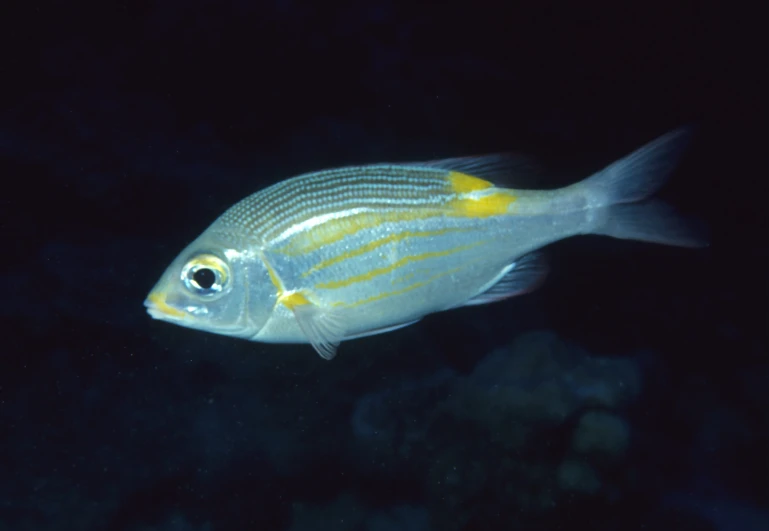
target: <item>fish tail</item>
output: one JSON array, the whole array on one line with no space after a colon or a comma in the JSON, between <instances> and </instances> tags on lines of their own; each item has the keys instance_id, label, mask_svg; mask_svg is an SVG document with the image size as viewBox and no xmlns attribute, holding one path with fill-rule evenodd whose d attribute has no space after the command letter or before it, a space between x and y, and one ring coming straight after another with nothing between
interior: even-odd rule
<instances>
[{"instance_id":1,"label":"fish tail","mask_svg":"<svg viewBox=\"0 0 769 531\"><path fill-rule=\"evenodd\" d=\"M663 201L655 200L649 200L636 204L626 204L607 207L605 212L602 216L606 221L600 225L592 233L623 239L635 240L681 247L697 248L709 246L709 242L704 225L696 220L684 218L671 206Z\"/></svg>"},{"instance_id":2,"label":"fish tail","mask_svg":"<svg viewBox=\"0 0 769 531\"><path fill-rule=\"evenodd\" d=\"M691 129L680 128L663 135L576 185L586 197L592 220L589 232L619 238L685 247L701 247L709 245L704 227L696 221L682 217L670 206L659 200L649 198L665 184L675 168L691 137Z\"/></svg>"}]
</instances>

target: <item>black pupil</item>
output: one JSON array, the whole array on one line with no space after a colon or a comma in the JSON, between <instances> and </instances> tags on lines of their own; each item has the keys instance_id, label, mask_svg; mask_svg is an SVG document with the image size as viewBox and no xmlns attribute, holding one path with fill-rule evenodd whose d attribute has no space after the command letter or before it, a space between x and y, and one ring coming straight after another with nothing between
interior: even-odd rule
<instances>
[{"instance_id":1,"label":"black pupil","mask_svg":"<svg viewBox=\"0 0 769 531\"><path fill-rule=\"evenodd\" d=\"M193 274L193 278L197 285L204 289L209 289L214 285L216 278L214 272L210 269L206 268L202 268L197 270Z\"/></svg>"}]
</instances>

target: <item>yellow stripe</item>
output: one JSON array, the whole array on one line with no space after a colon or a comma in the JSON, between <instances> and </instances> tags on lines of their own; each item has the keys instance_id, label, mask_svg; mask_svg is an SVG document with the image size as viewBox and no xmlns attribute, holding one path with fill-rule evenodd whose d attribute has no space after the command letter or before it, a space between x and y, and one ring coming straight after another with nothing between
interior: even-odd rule
<instances>
[{"instance_id":1,"label":"yellow stripe","mask_svg":"<svg viewBox=\"0 0 769 531\"><path fill-rule=\"evenodd\" d=\"M418 273L425 273L431 271L428 269L422 269L409 273L403 276L392 280L391 283L393 285L404 283L412 279Z\"/></svg>"},{"instance_id":2,"label":"yellow stripe","mask_svg":"<svg viewBox=\"0 0 769 531\"><path fill-rule=\"evenodd\" d=\"M387 222L398 222L419 221L440 216L478 218L511 214L511 206L518 198L512 193L501 189L479 197L457 197L442 207L437 206L407 211L396 211L359 214L327 222L303 234L298 235L284 247L276 251L291 256L312 252L369 228L373 228Z\"/></svg>"},{"instance_id":3,"label":"yellow stripe","mask_svg":"<svg viewBox=\"0 0 769 531\"><path fill-rule=\"evenodd\" d=\"M398 290L388 292L384 292L373 296L350 303L338 302L331 304L334 306L340 306L350 308L358 307L366 304L374 302L390 297L403 294L424 286L444 276L452 274L457 272L468 264L463 264L463 265L432 276L425 280L414 283Z\"/></svg>"},{"instance_id":4,"label":"yellow stripe","mask_svg":"<svg viewBox=\"0 0 769 531\"><path fill-rule=\"evenodd\" d=\"M303 293L295 291L286 291L280 278L263 255L261 258L267 270L270 279L276 289L277 302L283 304L287 307L292 310L297 306L311 304L311 303Z\"/></svg>"},{"instance_id":5,"label":"yellow stripe","mask_svg":"<svg viewBox=\"0 0 769 531\"><path fill-rule=\"evenodd\" d=\"M270 279L276 289L279 297L284 290L282 282L272 267L269 263L264 256L261 256L262 261L266 268Z\"/></svg>"},{"instance_id":6,"label":"yellow stripe","mask_svg":"<svg viewBox=\"0 0 769 531\"><path fill-rule=\"evenodd\" d=\"M452 232L466 231L470 229L461 229L450 228L446 229L430 231L407 231L389 235L385 237L371 242L360 247L322 261L318 263L301 275L304 279L313 273L333 265L364 254L387 244L395 242L399 242L409 238L430 237L443 235Z\"/></svg>"},{"instance_id":7,"label":"yellow stripe","mask_svg":"<svg viewBox=\"0 0 769 531\"><path fill-rule=\"evenodd\" d=\"M315 285L317 289L335 289L345 287L355 283L367 281L379 276L393 271L407 264L434 258L448 256L477 246L485 242L478 241L471 244L457 247L444 251L429 252L417 255L406 256L388 266L371 270L369 272L347 278L343 280L326 282Z\"/></svg>"},{"instance_id":8,"label":"yellow stripe","mask_svg":"<svg viewBox=\"0 0 769 531\"><path fill-rule=\"evenodd\" d=\"M186 313L175 308L167 304L165 293L161 290L150 292L147 298L154 307L157 310L169 316L179 318L186 318Z\"/></svg>"},{"instance_id":9,"label":"yellow stripe","mask_svg":"<svg viewBox=\"0 0 769 531\"><path fill-rule=\"evenodd\" d=\"M424 219L440 215L444 212L435 210L428 215L415 211L406 211L400 212L396 211L358 214L325 223L303 234L297 235L295 239L277 251L290 256L294 256L315 251L325 246L339 241L348 236L352 236L365 229L377 227L383 223L392 222L401 222Z\"/></svg>"}]
</instances>

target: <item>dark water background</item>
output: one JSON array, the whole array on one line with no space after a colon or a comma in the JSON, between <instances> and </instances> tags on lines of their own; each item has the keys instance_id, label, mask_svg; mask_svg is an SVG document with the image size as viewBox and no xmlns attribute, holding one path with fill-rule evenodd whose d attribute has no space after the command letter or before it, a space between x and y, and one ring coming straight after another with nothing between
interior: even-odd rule
<instances>
[{"instance_id":1,"label":"dark water background","mask_svg":"<svg viewBox=\"0 0 769 531\"><path fill-rule=\"evenodd\" d=\"M5 2L0 17L0 160L4 338L0 366L0 530L447 530L546 529L751 531L769 527L767 310L768 44L766 7L710 2L464 2L460 3L160 0L129 2ZM150 320L142 300L169 261L229 205L255 190L300 172L354 163L419 160L516 149L534 155L547 169L544 187L573 182L676 126L696 123L698 136L662 197L711 225L712 247L690 251L592 236L560 242L547 249L553 272L539 292L501 303L438 314L399 332L345 343L333 362L322 361L308 346L265 345L209 335Z\"/></svg>"}]
</instances>

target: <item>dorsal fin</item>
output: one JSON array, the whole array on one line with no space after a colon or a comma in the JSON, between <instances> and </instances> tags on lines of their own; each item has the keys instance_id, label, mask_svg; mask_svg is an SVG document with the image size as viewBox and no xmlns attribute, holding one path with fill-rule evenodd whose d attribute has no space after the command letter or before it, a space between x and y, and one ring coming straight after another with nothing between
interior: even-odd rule
<instances>
[{"instance_id":1,"label":"dorsal fin","mask_svg":"<svg viewBox=\"0 0 769 531\"><path fill-rule=\"evenodd\" d=\"M407 163L407 165L418 167L438 168L463 173L495 183L511 184L515 180L537 177L541 172L541 167L530 157L520 154L508 152L475 156L469 156L439 159L422 162Z\"/></svg>"}]
</instances>

